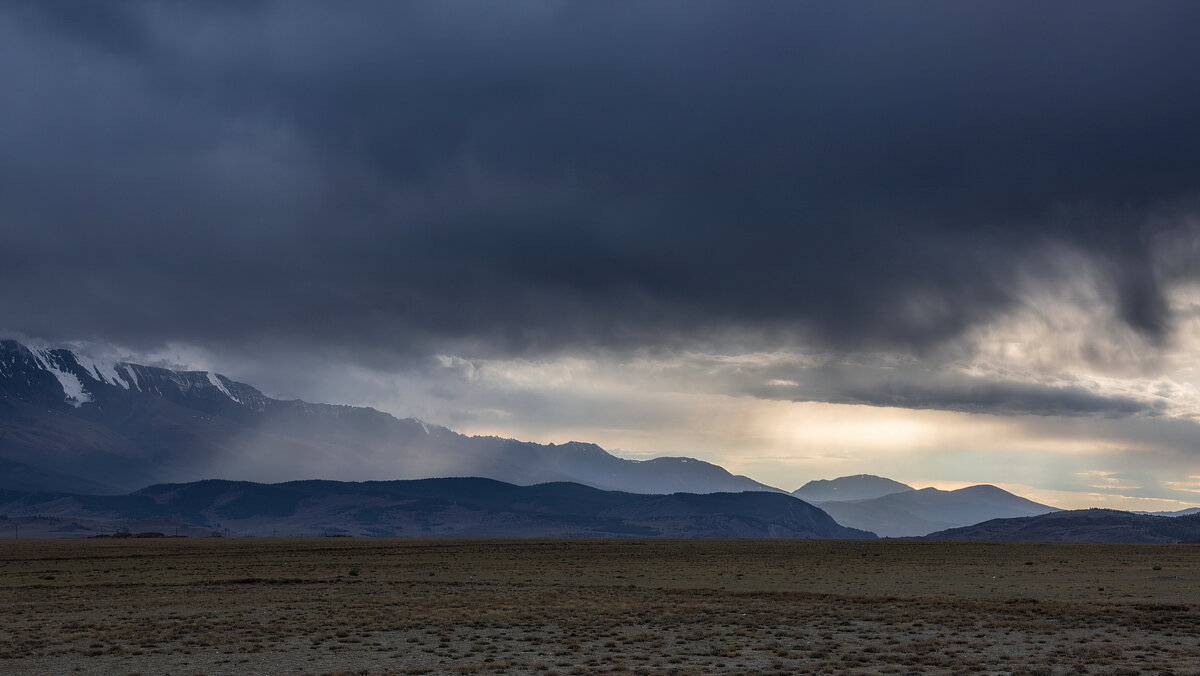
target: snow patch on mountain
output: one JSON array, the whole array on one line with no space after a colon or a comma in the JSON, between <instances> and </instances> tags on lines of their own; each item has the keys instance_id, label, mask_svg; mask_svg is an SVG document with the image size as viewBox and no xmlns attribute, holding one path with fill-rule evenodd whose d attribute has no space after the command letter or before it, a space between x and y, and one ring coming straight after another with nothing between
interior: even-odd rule
<instances>
[{"instance_id":1,"label":"snow patch on mountain","mask_svg":"<svg viewBox=\"0 0 1200 676\"><path fill-rule=\"evenodd\" d=\"M242 403L241 400L232 393L221 380L222 376L211 372L206 372L207 379L214 386L230 399L240 404Z\"/></svg>"},{"instance_id":2,"label":"snow patch on mountain","mask_svg":"<svg viewBox=\"0 0 1200 676\"><path fill-rule=\"evenodd\" d=\"M79 378L73 374L54 368L49 368L50 372L58 379L63 389L66 396L66 401L77 408L83 404L93 401L92 396L87 392Z\"/></svg>"},{"instance_id":3,"label":"snow patch on mountain","mask_svg":"<svg viewBox=\"0 0 1200 676\"><path fill-rule=\"evenodd\" d=\"M37 364L45 370L51 373L59 382L64 392L66 402L77 408L83 404L93 401L92 397L86 390L83 384L76 375L62 368L57 357L47 348L30 348L30 352Z\"/></svg>"},{"instance_id":4,"label":"snow patch on mountain","mask_svg":"<svg viewBox=\"0 0 1200 676\"><path fill-rule=\"evenodd\" d=\"M123 365L102 360L98 360L83 354L72 352L72 355L80 366L99 381L129 390L130 385L120 374L118 369Z\"/></svg>"},{"instance_id":5,"label":"snow patch on mountain","mask_svg":"<svg viewBox=\"0 0 1200 676\"><path fill-rule=\"evenodd\" d=\"M141 393L142 389L141 384L137 369L135 365L122 363L121 366L123 371L131 386Z\"/></svg>"}]
</instances>

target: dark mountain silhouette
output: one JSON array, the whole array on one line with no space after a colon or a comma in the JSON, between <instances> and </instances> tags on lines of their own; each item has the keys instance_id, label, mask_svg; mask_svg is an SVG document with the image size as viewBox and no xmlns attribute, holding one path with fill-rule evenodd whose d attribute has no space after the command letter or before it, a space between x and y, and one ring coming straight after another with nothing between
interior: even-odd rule
<instances>
[{"instance_id":1,"label":"dark mountain silhouette","mask_svg":"<svg viewBox=\"0 0 1200 676\"><path fill-rule=\"evenodd\" d=\"M887 478L866 474L861 474L828 480L812 480L791 494L810 503L833 501L852 501L872 499L895 493L915 490L911 486Z\"/></svg>"},{"instance_id":2,"label":"dark mountain silhouette","mask_svg":"<svg viewBox=\"0 0 1200 676\"><path fill-rule=\"evenodd\" d=\"M928 488L895 493L868 500L852 501L829 501L815 503L841 524L872 531L882 536L895 537L918 536L949 528L969 525L992 519L1029 516L1056 511L1056 508L1034 502L990 485L978 485L950 491Z\"/></svg>"},{"instance_id":3,"label":"dark mountain silhouette","mask_svg":"<svg viewBox=\"0 0 1200 676\"><path fill-rule=\"evenodd\" d=\"M615 457L594 444L576 442L546 445L493 437L469 437L413 419L399 419L375 409L272 399L251 386L209 372L182 372L127 363L102 363L65 349L28 348L14 340L0 341L0 488L120 494L152 483L192 481L212 477L276 481L314 476L346 480L464 476L483 476L517 484L571 481L601 488L644 493L770 491L778 490L698 459L666 457L639 462Z\"/></svg>"},{"instance_id":4,"label":"dark mountain silhouette","mask_svg":"<svg viewBox=\"0 0 1200 676\"><path fill-rule=\"evenodd\" d=\"M268 484L216 480L152 486L127 495L108 496L0 491L0 515L10 518L41 517L63 523L63 535L80 535L79 522L117 527L126 522L200 526L242 534L336 534L386 536L573 537L637 536L641 537L786 538L873 538L871 533L840 526L820 509L785 494L760 492L650 495L601 490L573 483L548 483L524 487L483 478L449 478L401 481L343 482L316 480Z\"/></svg>"},{"instance_id":5,"label":"dark mountain silhouette","mask_svg":"<svg viewBox=\"0 0 1200 676\"><path fill-rule=\"evenodd\" d=\"M1192 507L1174 511L1155 511L1151 512L1145 511L1137 511L1133 513L1139 514L1157 516L1166 516L1170 517L1183 516L1195 514L1200 514L1200 507Z\"/></svg>"},{"instance_id":6,"label":"dark mountain silhouette","mask_svg":"<svg viewBox=\"0 0 1200 676\"><path fill-rule=\"evenodd\" d=\"M927 534L926 539L947 540L1025 541L1036 542L1106 542L1163 543L1200 542L1200 514L1172 517L1147 515L1107 509L1088 509L1084 510L1062 511L1030 517L996 519L969 526Z\"/></svg>"}]
</instances>

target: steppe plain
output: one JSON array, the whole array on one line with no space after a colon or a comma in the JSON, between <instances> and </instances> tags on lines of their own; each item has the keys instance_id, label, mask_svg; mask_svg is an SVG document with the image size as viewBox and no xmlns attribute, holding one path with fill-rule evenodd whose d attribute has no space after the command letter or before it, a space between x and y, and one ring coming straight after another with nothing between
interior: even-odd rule
<instances>
[{"instance_id":1,"label":"steppe plain","mask_svg":"<svg viewBox=\"0 0 1200 676\"><path fill-rule=\"evenodd\" d=\"M1200 545L999 544L897 541L272 539L65 540L0 541L0 674L638 674L642 673L891 674L1200 674Z\"/></svg>"}]
</instances>

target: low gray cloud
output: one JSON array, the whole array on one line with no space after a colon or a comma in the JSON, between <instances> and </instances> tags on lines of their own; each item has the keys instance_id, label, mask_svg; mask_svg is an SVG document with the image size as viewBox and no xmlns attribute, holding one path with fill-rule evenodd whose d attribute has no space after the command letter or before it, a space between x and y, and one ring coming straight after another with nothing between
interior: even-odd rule
<instances>
[{"instance_id":1,"label":"low gray cloud","mask_svg":"<svg viewBox=\"0 0 1200 676\"><path fill-rule=\"evenodd\" d=\"M1160 415L1168 407L1165 400L1154 401L1119 395L1100 394L1078 386L1062 386L1017 382L993 381L978 377L927 374L915 380L904 380L888 374L877 374L872 378L860 378L852 384L816 374L811 375L821 381L819 385L783 384L767 385L751 389L751 394L766 398L896 407L916 409L930 409L1000 415L1086 416L1119 417L1134 415Z\"/></svg>"}]
</instances>

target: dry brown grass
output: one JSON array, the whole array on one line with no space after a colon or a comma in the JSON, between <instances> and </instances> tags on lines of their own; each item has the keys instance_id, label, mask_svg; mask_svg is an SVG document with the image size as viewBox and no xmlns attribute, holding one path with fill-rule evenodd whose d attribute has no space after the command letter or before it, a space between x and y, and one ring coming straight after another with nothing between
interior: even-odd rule
<instances>
[{"instance_id":1,"label":"dry brown grass","mask_svg":"<svg viewBox=\"0 0 1200 676\"><path fill-rule=\"evenodd\" d=\"M1200 673L1200 546L1052 545L797 541L563 541L367 540L340 539L308 540L41 541L0 543L0 599L6 612L0 627L0 673L238 674L247 673L345 674L842 673L912 674L1010 673L1041 674Z\"/></svg>"}]
</instances>

